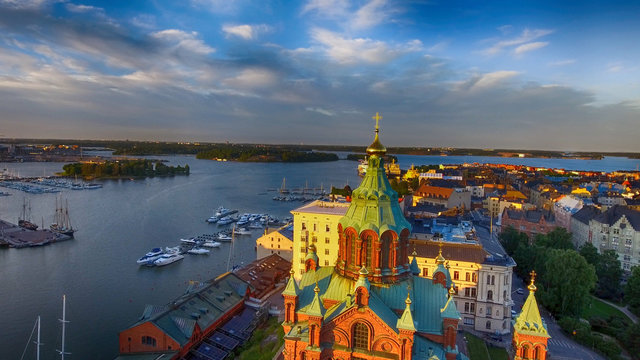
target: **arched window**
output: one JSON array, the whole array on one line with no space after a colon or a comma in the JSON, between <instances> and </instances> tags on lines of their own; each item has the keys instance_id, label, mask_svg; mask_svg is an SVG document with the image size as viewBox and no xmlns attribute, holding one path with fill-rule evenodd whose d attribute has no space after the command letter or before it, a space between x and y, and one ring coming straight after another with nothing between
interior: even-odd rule
<instances>
[{"instance_id":1,"label":"arched window","mask_svg":"<svg viewBox=\"0 0 640 360\"><path fill-rule=\"evenodd\" d=\"M491 285L495 285L495 277L496 276L492 275L491 280Z\"/></svg>"},{"instance_id":2,"label":"arched window","mask_svg":"<svg viewBox=\"0 0 640 360\"><path fill-rule=\"evenodd\" d=\"M540 347L538 346L537 345L534 349L534 355L533 359L537 360L541 360L542 358L542 352Z\"/></svg>"},{"instance_id":3,"label":"arched window","mask_svg":"<svg viewBox=\"0 0 640 360\"><path fill-rule=\"evenodd\" d=\"M366 325L362 323L356 323L353 329L353 348L356 349L368 350L368 329Z\"/></svg>"},{"instance_id":4,"label":"arched window","mask_svg":"<svg viewBox=\"0 0 640 360\"><path fill-rule=\"evenodd\" d=\"M529 359L529 346L525 344L522 348L522 354L521 354L523 359Z\"/></svg>"},{"instance_id":5,"label":"arched window","mask_svg":"<svg viewBox=\"0 0 640 360\"><path fill-rule=\"evenodd\" d=\"M493 294L492 290L488 290L487 295L487 300L493 300Z\"/></svg>"},{"instance_id":6,"label":"arched window","mask_svg":"<svg viewBox=\"0 0 640 360\"><path fill-rule=\"evenodd\" d=\"M491 329L491 323L492 322L488 321L486 323L486 329Z\"/></svg>"}]
</instances>

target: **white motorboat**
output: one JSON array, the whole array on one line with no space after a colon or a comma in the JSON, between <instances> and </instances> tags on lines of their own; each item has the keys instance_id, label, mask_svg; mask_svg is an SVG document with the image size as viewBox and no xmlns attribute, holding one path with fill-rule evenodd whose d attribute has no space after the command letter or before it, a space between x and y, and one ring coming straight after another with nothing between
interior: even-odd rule
<instances>
[{"instance_id":1,"label":"white motorboat","mask_svg":"<svg viewBox=\"0 0 640 360\"><path fill-rule=\"evenodd\" d=\"M152 263L157 266L162 266L167 265L180 260L184 259L184 256L179 254L163 254L163 255Z\"/></svg>"},{"instance_id":2,"label":"white motorboat","mask_svg":"<svg viewBox=\"0 0 640 360\"><path fill-rule=\"evenodd\" d=\"M190 244L196 244L196 240L194 238L190 238L186 239L182 238L179 240L183 243Z\"/></svg>"},{"instance_id":3,"label":"white motorboat","mask_svg":"<svg viewBox=\"0 0 640 360\"><path fill-rule=\"evenodd\" d=\"M235 233L241 235L251 235L251 231L250 231L245 228L244 228L240 227L242 228L237 228L235 229Z\"/></svg>"},{"instance_id":4,"label":"white motorboat","mask_svg":"<svg viewBox=\"0 0 640 360\"><path fill-rule=\"evenodd\" d=\"M210 251L207 249L195 247L187 251L190 254L200 255L203 254L208 254Z\"/></svg>"},{"instance_id":5,"label":"white motorboat","mask_svg":"<svg viewBox=\"0 0 640 360\"><path fill-rule=\"evenodd\" d=\"M218 236L218 240L225 241L230 241L232 240L232 236L227 234L221 233Z\"/></svg>"},{"instance_id":6,"label":"white motorboat","mask_svg":"<svg viewBox=\"0 0 640 360\"><path fill-rule=\"evenodd\" d=\"M165 253L170 254L179 254L180 252L180 246L175 246L177 247L166 247L165 249Z\"/></svg>"},{"instance_id":7,"label":"white motorboat","mask_svg":"<svg viewBox=\"0 0 640 360\"><path fill-rule=\"evenodd\" d=\"M137 264L142 265L148 264L151 263L160 257L165 252L160 248L154 248L149 252L147 253L142 257L137 260Z\"/></svg>"},{"instance_id":8,"label":"white motorboat","mask_svg":"<svg viewBox=\"0 0 640 360\"><path fill-rule=\"evenodd\" d=\"M226 225L231 223L235 220L228 216L227 216L220 219L219 218L218 225Z\"/></svg>"},{"instance_id":9,"label":"white motorboat","mask_svg":"<svg viewBox=\"0 0 640 360\"><path fill-rule=\"evenodd\" d=\"M209 223L214 223L218 222L219 218L217 216L213 216L209 218L205 221Z\"/></svg>"},{"instance_id":10,"label":"white motorboat","mask_svg":"<svg viewBox=\"0 0 640 360\"><path fill-rule=\"evenodd\" d=\"M202 244L203 247L213 248L217 248L221 246L221 243L214 241L207 241Z\"/></svg>"}]
</instances>

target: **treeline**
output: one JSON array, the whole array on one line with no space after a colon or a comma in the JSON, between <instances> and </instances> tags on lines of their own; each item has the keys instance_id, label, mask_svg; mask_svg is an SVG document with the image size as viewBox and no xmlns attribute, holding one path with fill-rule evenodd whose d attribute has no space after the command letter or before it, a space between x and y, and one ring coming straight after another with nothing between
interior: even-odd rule
<instances>
[{"instance_id":1,"label":"treeline","mask_svg":"<svg viewBox=\"0 0 640 360\"><path fill-rule=\"evenodd\" d=\"M190 175L190 169L189 165L181 166L166 166L162 161L148 160L122 160L118 161L108 161L101 163L74 163L63 165L63 176L80 176L86 178L108 178L131 177L144 177L163 176L186 175Z\"/></svg>"},{"instance_id":2,"label":"treeline","mask_svg":"<svg viewBox=\"0 0 640 360\"><path fill-rule=\"evenodd\" d=\"M586 244L579 249L575 249L569 232L559 227L546 235L538 234L531 241L525 233L519 232L512 227L508 227L500 235L501 242L507 252L518 264L515 270L519 277L526 280L530 278L529 273L533 269L537 272L536 283L536 296L540 303L558 319L558 323L567 334L588 347L593 347L610 359L620 359L620 345L615 341L597 334L602 333L621 340L621 344L636 358L640 352L640 342L636 339L640 325L630 323L628 319L613 315L604 318L593 316L585 316L586 309L592 302L591 294L617 301L621 299L622 293L620 284L622 275L621 265L615 250L608 250L600 254L592 244ZM640 295L626 292L625 299ZM637 270L638 284L638 291L640 291L640 270ZM588 322L581 319L587 317Z\"/></svg>"},{"instance_id":3,"label":"treeline","mask_svg":"<svg viewBox=\"0 0 640 360\"><path fill-rule=\"evenodd\" d=\"M271 162L316 162L335 161L339 160L338 156L333 153L314 152L276 146L261 146L230 144L218 145L205 151L198 152L196 156L199 159L224 159L236 161Z\"/></svg>"}]
</instances>

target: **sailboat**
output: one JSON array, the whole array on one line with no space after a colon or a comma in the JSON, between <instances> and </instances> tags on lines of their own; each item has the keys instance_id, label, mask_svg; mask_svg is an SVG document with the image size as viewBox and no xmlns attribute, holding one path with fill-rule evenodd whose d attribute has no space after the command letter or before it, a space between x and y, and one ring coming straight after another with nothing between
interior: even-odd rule
<instances>
[{"instance_id":1,"label":"sailboat","mask_svg":"<svg viewBox=\"0 0 640 360\"><path fill-rule=\"evenodd\" d=\"M30 201L29 201L25 198L23 198L23 207L21 217L18 221L18 226L30 230L35 230L39 227L31 221L30 216L31 218L31 210Z\"/></svg>"},{"instance_id":2,"label":"sailboat","mask_svg":"<svg viewBox=\"0 0 640 360\"><path fill-rule=\"evenodd\" d=\"M36 360L40 360L40 348L43 344L41 342L41 317L37 316L36 322L20 359L23 360L33 336L34 330L35 332L37 328L37 336L36 341L33 342L36 344ZM66 295L63 295L63 306L62 319L58 319L62 324L62 334L61 349L56 351L60 354L62 360L64 360L65 356L71 354L65 351L65 339L66 323L70 323L66 319Z\"/></svg>"},{"instance_id":3,"label":"sailboat","mask_svg":"<svg viewBox=\"0 0 640 360\"><path fill-rule=\"evenodd\" d=\"M56 211L54 217L54 223L50 225L50 229L54 232L62 234L73 237L73 235L76 230L71 226L68 209L68 200L64 208L62 206L62 202L60 199L60 206L58 206L58 202L56 198Z\"/></svg>"},{"instance_id":4,"label":"sailboat","mask_svg":"<svg viewBox=\"0 0 640 360\"><path fill-rule=\"evenodd\" d=\"M280 189L279 190L280 193L283 194L289 194L290 191L286 188L286 178L283 178L283 181Z\"/></svg>"}]
</instances>

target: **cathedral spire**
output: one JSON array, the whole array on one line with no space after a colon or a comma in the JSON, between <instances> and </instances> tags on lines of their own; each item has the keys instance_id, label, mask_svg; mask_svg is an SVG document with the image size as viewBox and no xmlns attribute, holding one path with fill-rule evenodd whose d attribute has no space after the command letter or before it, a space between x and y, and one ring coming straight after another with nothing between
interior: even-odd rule
<instances>
[{"instance_id":1,"label":"cathedral spire","mask_svg":"<svg viewBox=\"0 0 640 360\"><path fill-rule=\"evenodd\" d=\"M406 306L402 316L398 319L397 324L397 328L400 329L407 330L416 331L415 325L412 314L411 309L411 304L412 302L410 298L410 287L406 290L408 291L406 300L405 301Z\"/></svg>"},{"instance_id":2,"label":"cathedral spire","mask_svg":"<svg viewBox=\"0 0 640 360\"><path fill-rule=\"evenodd\" d=\"M376 111L376 115L372 118L376 120L375 135L373 143L367 148L367 154L371 155L382 156L386 154L386 148L381 143L379 139L379 120L383 118Z\"/></svg>"}]
</instances>

